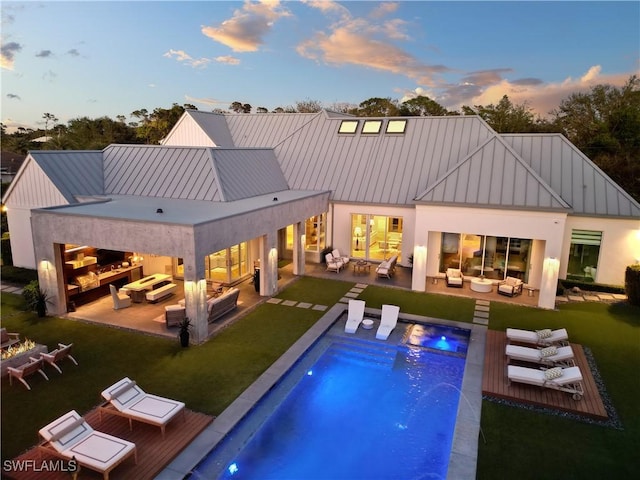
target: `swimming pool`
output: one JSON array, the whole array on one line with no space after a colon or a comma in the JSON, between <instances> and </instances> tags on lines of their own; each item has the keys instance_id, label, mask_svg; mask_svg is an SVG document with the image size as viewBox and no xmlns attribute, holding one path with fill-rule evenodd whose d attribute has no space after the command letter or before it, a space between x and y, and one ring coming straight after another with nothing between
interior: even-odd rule
<instances>
[{"instance_id":1,"label":"swimming pool","mask_svg":"<svg viewBox=\"0 0 640 480\"><path fill-rule=\"evenodd\" d=\"M355 336L345 336L338 322L255 407L193 471L191 478L248 479L408 479L447 478L469 338L469 330L431 325L398 324L394 342L379 342L365 332Z\"/></svg>"}]
</instances>

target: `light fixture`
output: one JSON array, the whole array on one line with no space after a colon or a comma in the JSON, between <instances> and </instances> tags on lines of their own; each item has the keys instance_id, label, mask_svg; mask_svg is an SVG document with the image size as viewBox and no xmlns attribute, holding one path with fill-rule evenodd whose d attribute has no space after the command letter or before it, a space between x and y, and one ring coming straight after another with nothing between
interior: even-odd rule
<instances>
[{"instance_id":1,"label":"light fixture","mask_svg":"<svg viewBox=\"0 0 640 480\"><path fill-rule=\"evenodd\" d=\"M356 237L356 246L355 250L358 251L359 249L359 239L362 235L362 231L361 227L358 226L354 228L354 234Z\"/></svg>"}]
</instances>

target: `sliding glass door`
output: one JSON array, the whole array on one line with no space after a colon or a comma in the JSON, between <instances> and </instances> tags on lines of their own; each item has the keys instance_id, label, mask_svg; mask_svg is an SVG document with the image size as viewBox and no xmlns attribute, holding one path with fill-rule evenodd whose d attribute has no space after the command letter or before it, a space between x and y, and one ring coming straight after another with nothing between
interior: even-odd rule
<instances>
[{"instance_id":1,"label":"sliding glass door","mask_svg":"<svg viewBox=\"0 0 640 480\"><path fill-rule=\"evenodd\" d=\"M403 221L402 217L391 217L378 215L364 214L353 214L351 224L351 251L350 255L354 258L381 261L388 259L394 256L398 256L398 262L401 262L403 228Z\"/></svg>"}]
</instances>

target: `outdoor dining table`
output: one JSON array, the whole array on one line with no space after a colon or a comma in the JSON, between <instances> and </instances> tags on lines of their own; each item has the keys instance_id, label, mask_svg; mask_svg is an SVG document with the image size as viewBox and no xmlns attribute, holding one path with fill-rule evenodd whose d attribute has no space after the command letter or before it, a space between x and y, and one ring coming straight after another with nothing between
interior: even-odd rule
<instances>
[{"instance_id":1,"label":"outdoor dining table","mask_svg":"<svg viewBox=\"0 0 640 480\"><path fill-rule=\"evenodd\" d=\"M131 292L131 298L133 302L140 303L144 300L144 293L146 290L150 290L156 285L160 283L166 282L171 280L171 275L165 274L154 274L124 285L123 288Z\"/></svg>"}]
</instances>

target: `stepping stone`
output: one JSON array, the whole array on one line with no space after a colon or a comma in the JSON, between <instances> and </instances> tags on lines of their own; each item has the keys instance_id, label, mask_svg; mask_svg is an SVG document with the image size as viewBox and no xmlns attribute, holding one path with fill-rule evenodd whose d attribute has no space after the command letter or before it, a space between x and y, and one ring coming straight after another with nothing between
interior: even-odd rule
<instances>
[{"instance_id":1,"label":"stepping stone","mask_svg":"<svg viewBox=\"0 0 640 480\"><path fill-rule=\"evenodd\" d=\"M607 301L614 300L614 299L613 295L609 294L597 294L598 298L603 301Z\"/></svg>"},{"instance_id":2,"label":"stepping stone","mask_svg":"<svg viewBox=\"0 0 640 480\"><path fill-rule=\"evenodd\" d=\"M301 302L296 305L297 308L302 308L307 309L311 308L312 304L311 303Z\"/></svg>"},{"instance_id":3,"label":"stepping stone","mask_svg":"<svg viewBox=\"0 0 640 480\"><path fill-rule=\"evenodd\" d=\"M568 295L568 300L573 301L582 302L584 301L584 297L580 296L572 295Z\"/></svg>"},{"instance_id":4,"label":"stepping stone","mask_svg":"<svg viewBox=\"0 0 640 480\"><path fill-rule=\"evenodd\" d=\"M287 306L293 306L297 304L299 302L291 300L290 300L286 300L282 302L282 305Z\"/></svg>"},{"instance_id":5,"label":"stepping stone","mask_svg":"<svg viewBox=\"0 0 640 480\"><path fill-rule=\"evenodd\" d=\"M326 311L328 307L329 306L323 305L314 305L312 308L312 310L321 311Z\"/></svg>"},{"instance_id":6,"label":"stepping stone","mask_svg":"<svg viewBox=\"0 0 640 480\"><path fill-rule=\"evenodd\" d=\"M357 293L358 293L358 294L363 292L364 290L364 289L353 287L355 288L351 288L350 292Z\"/></svg>"},{"instance_id":7,"label":"stepping stone","mask_svg":"<svg viewBox=\"0 0 640 480\"><path fill-rule=\"evenodd\" d=\"M343 297L338 301L341 303L346 303L348 304L350 299L345 297Z\"/></svg>"},{"instance_id":8,"label":"stepping stone","mask_svg":"<svg viewBox=\"0 0 640 480\"><path fill-rule=\"evenodd\" d=\"M489 312L487 312L475 311L474 314L475 317L488 318L489 318Z\"/></svg>"},{"instance_id":9,"label":"stepping stone","mask_svg":"<svg viewBox=\"0 0 640 480\"><path fill-rule=\"evenodd\" d=\"M368 285L369 284L365 284L359 283L354 286L357 288L361 288L363 289L367 287Z\"/></svg>"},{"instance_id":10,"label":"stepping stone","mask_svg":"<svg viewBox=\"0 0 640 480\"><path fill-rule=\"evenodd\" d=\"M357 298L359 294L360 293L347 292L345 295L345 297L352 298Z\"/></svg>"},{"instance_id":11,"label":"stepping stone","mask_svg":"<svg viewBox=\"0 0 640 480\"><path fill-rule=\"evenodd\" d=\"M276 298L271 298L267 300L267 303L276 304L280 304L282 301L282 299Z\"/></svg>"},{"instance_id":12,"label":"stepping stone","mask_svg":"<svg viewBox=\"0 0 640 480\"><path fill-rule=\"evenodd\" d=\"M491 305L490 304L490 301L484 300L476 300L476 305L487 306Z\"/></svg>"},{"instance_id":13,"label":"stepping stone","mask_svg":"<svg viewBox=\"0 0 640 480\"><path fill-rule=\"evenodd\" d=\"M476 313L478 311L488 312L490 311L490 307L488 306L476 305L475 309Z\"/></svg>"},{"instance_id":14,"label":"stepping stone","mask_svg":"<svg viewBox=\"0 0 640 480\"><path fill-rule=\"evenodd\" d=\"M489 321L489 319L487 318L482 318L474 317L473 319L473 323L484 325L488 325Z\"/></svg>"},{"instance_id":15,"label":"stepping stone","mask_svg":"<svg viewBox=\"0 0 640 480\"><path fill-rule=\"evenodd\" d=\"M589 301L600 301L600 300L599 296L595 295L585 295L584 298L584 300Z\"/></svg>"},{"instance_id":16,"label":"stepping stone","mask_svg":"<svg viewBox=\"0 0 640 480\"><path fill-rule=\"evenodd\" d=\"M563 303L565 303L569 301L569 299L567 297L563 296L557 296L556 298L556 302Z\"/></svg>"}]
</instances>

